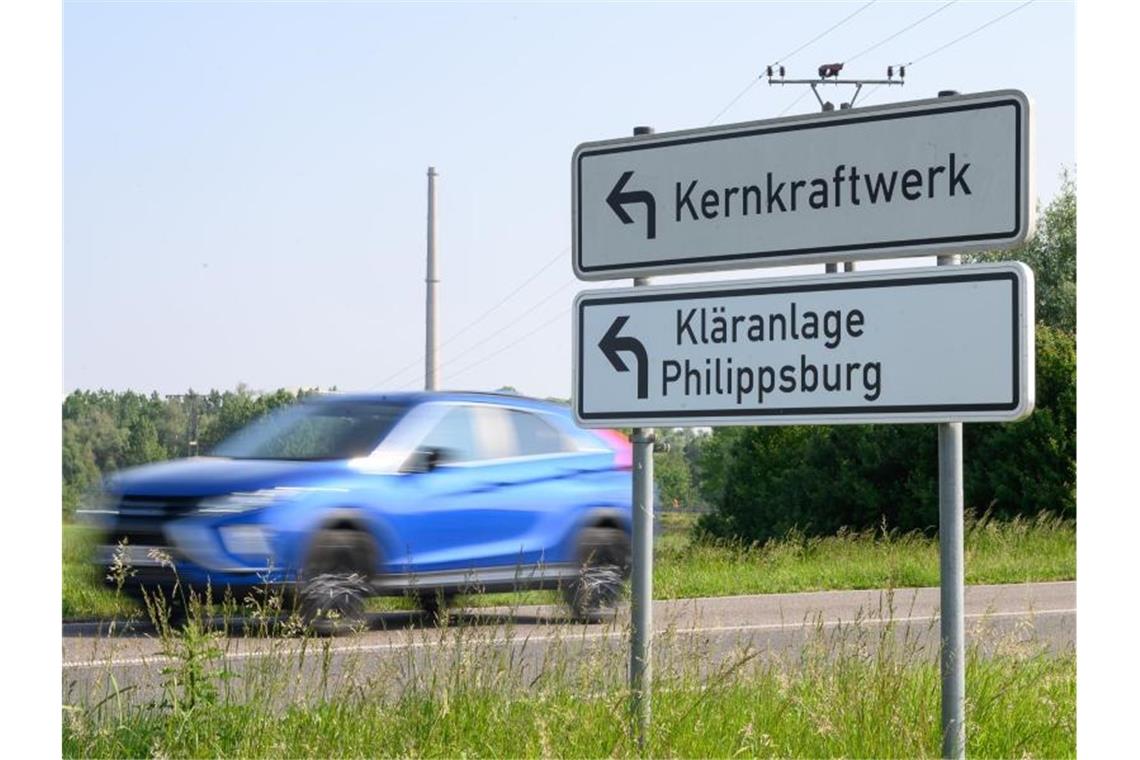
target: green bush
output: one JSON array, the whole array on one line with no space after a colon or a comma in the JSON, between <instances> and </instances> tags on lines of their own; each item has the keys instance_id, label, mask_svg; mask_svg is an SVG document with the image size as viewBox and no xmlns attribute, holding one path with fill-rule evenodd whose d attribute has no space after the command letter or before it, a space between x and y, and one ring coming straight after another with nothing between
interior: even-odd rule
<instances>
[{"instance_id":1,"label":"green bush","mask_svg":"<svg viewBox=\"0 0 1140 760\"><path fill-rule=\"evenodd\" d=\"M698 464L704 496L717 509L697 526L706 534L763 542L795 531L810 535L829 535L843 528L862 530L878 528L932 532L938 525L937 434L935 425L817 426L716 429ZM1031 417L1018 423L965 425L965 506L997 517L1030 516L1046 511L1075 518L1075 377L1076 373L1075 338L1059 330L1038 325L1036 360L1037 407Z\"/></svg>"}]
</instances>

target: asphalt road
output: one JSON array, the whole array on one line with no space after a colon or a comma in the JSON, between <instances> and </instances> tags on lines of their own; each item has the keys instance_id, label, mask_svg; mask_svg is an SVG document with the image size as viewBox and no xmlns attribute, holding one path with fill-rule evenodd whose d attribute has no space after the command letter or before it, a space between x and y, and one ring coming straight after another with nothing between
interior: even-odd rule
<instances>
[{"instance_id":1,"label":"asphalt road","mask_svg":"<svg viewBox=\"0 0 1140 760\"><path fill-rule=\"evenodd\" d=\"M628 655L628 610L607 622L588 625L567 622L556 607L531 607L455 610L440 627L413 613L374 614L368 631L331 639L215 635L211 643L219 650L206 666L234 673L224 684L237 697L267 693L281 703L321 697L338 690L387 691L496 677L531 684L555 667L576 667L583 682L605 690L623 681ZM661 677L689 671L708 679L747 660L754 664L774 660L793 663L807 652L826 657L842 652L871 653L886 642L913 657L938 658L938 588L921 588L724 597L654 602L654 668ZM152 631L143 630L107 635L91 624L64 625L62 675L64 704L94 704L118 690L126 701L150 701L163 697L163 670L177 665L186 652L179 642L164 653L164 642ZM966 587L967 642L985 656L999 650L1069 652L1075 648L1076 592L1074 581Z\"/></svg>"}]
</instances>

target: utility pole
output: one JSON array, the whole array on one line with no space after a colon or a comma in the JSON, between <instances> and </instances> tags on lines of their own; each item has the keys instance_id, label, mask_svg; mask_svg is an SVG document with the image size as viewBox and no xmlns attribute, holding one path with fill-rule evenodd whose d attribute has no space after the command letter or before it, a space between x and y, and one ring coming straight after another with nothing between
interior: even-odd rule
<instances>
[{"instance_id":1,"label":"utility pole","mask_svg":"<svg viewBox=\"0 0 1140 760\"><path fill-rule=\"evenodd\" d=\"M437 174L434 166L429 166L427 173L428 179L427 242L426 288L425 390L432 391L437 390L439 385L437 326L438 308L437 296L438 276L436 246L436 223L435 206L436 202L435 181Z\"/></svg>"}]
</instances>

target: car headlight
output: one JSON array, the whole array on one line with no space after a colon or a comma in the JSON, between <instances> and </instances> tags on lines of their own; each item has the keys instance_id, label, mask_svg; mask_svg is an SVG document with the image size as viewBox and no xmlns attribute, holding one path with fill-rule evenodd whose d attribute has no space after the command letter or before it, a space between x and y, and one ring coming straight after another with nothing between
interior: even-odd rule
<instances>
[{"instance_id":1,"label":"car headlight","mask_svg":"<svg viewBox=\"0 0 1140 760\"><path fill-rule=\"evenodd\" d=\"M250 492L237 492L221 496L204 499L199 503L198 512L206 514L237 514L263 508L286 497L285 489L278 489L274 488Z\"/></svg>"},{"instance_id":2,"label":"car headlight","mask_svg":"<svg viewBox=\"0 0 1140 760\"><path fill-rule=\"evenodd\" d=\"M198 512L205 514L234 514L247 512L294 499L316 492L348 492L343 488L319 487L275 487L248 492L238 492L207 498L199 502Z\"/></svg>"},{"instance_id":3,"label":"car headlight","mask_svg":"<svg viewBox=\"0 0 1140 760\"><path fill-rule=\"evenodd\" d=\"M262 527L255 525L229 525L218 529L224 547L230 554L240 556L268 556L272 554L268 535Z\"/></svg>"}]
</instances>

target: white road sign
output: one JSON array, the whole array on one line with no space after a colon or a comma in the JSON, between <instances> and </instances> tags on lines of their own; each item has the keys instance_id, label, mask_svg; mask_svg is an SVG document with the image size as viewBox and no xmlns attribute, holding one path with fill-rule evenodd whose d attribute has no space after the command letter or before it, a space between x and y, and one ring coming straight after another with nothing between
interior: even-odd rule
<instances>
[{"instance_id":1,"label":"white road sign","mask_svg":"<svg viewBox=\"0 0 1140 760\"><path fill-rule=\"evenodd\" d=\"M625 288L583 292L575 299L573 401L575 418L584 426L700 426L745 424L822 424L892 422L1010 421L1028 416L1034 403L1033 273L1021 263L869 272L680 286Z\"/></svg>"},{"instance_id":2,"label":"white road sign","mask_svg":"<svg viewBox=\"0 0 1140 760\"><path fill-rule=\"evenodd\" d=\"M1014 246L1032 234L1034 205L1030 102L1023 92L1008 90L580 144L572 156L572 218L573 264L577 277L588 280L832 261L951 253Z\"/></svg>"}]
</instances>

